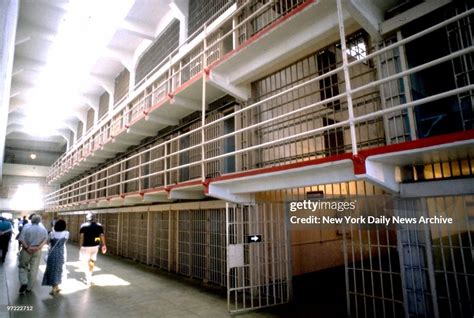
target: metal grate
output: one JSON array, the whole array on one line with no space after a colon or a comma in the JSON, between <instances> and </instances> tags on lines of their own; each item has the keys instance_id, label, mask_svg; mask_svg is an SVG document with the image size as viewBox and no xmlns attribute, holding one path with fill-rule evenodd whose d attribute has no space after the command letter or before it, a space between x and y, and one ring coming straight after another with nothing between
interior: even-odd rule
<instances>
[{"instance_id":1,"label":"metal grate","mask_svg":"<svg viewBox=\"0 0 474 318\"><path fill-rule=\"evenodd\" d=\"M401 199L391 197L368 198L364 201L364 208L356 215L370 215L416 219L417 223L397 224L387 227L379 224L368 227L361 225L351 225L344 230L344 248L346 260L346 274L348 305L348 313L354 317L469 317L474 313L472 292L474 284L473 248L471 231L474 213L473 196L456 196L452 197ZM425 224L418 221L420 217L436 217L453 217L453 224Z\"/></svg>"},{"instance_id":2,"label":"metal grate","mask_svg":"<svg viewBox=\"0 0 474 318\"><path fill-rule=\"evenodd\" d=\"M290 300L290 292L291 281L288 239L286 224L287 220L282 204L234 205L228 204L226 213L228 258L227 267L227 286L228 306L229 312L239 312L286 303ZM250 243L247 238L257 234L262 236L262 241L257 243Z\"/></svg>"},{"instance_id":3,"label":"metal grate","mask_svg":"<svg viewBox=\"0 0 474 318\"><path fill-rule=\"evenodd\" d=\"M170 253L170 239L169 237L171 232L170 229L170 211L166 211L162 212L153 212L151 217L152 225L152 246L151 251L152 255L151 260L151 264L156 266L162 269L170 270L170 265L169 261Z\"/></svg>"},{"instance_id":4,"label":"metal grate","mask_svg":"<svg viewBox=\"0 0 474 318\"><path fill-rule=\"evenodd\" d=\"M192 34L198 30L204 23L210 23L212 22L211 18L224 7L228 5L235 1L221 0L194 0L189 2L188 15L188 34Z\"/></svg>"},{"instance_id":5,"label":"metal grate","mask_svg":"<svg viewBox=\"0 0 474 318\"><path fill-rule=\"evenodd\" d=\"M108 92L104 92L100 97L99 104L99 112L98 117L100 120L103 116L107 114L109 106L109 96Z\"/></svg>"},{"instance_id":6,"label":"metal grate","mask_svg":"<svg viewBox=\"0 0 474 318\"><path fill-rule=\"evenodd\" d=\"M173 51L178 47L179 43L179 32L180 24L179 20L174 19L155 41L151 47L144 53L142 55L139 59L139 61L136 68L135 83L142 81L156 66L161 64L164 59Z\"/></svg>"},{"instance_id":7,"label":"metal grate","mask_svg":"<svg viewBox=\"0 0 474 318\"><path fill-rule=\"evenodd\" d=\"M128 71L125 67L115 79L114 88L114 106L117 106L120 101L122 101L123 97L127 96L129 91L130 76L130 72Z\"/></svg>"}]
</instances>

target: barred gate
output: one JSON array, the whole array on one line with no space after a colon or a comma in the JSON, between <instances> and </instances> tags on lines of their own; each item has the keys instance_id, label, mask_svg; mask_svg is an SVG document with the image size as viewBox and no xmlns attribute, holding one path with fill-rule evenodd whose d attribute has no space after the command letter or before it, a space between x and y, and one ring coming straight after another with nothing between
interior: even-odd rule
<instances>
[{"instance_id":1,"label":"barred gate","mask_svg":"<svg viewBox=\"0 0 474 318\"><path fill-rule=\"evenodd\" d=\"M474 196L467 196L432 197L409 199L389 198L385 196L382 200L362 201L365 207L356 213L364 216L415 218L419 221L420 217L451 217L454 224L392 224L388 226L377 224L369 226L354 224L345 226L343 232L348 316L356 317L474 317L474 250L473 246Z\"/></svg>"},{"instance_id":2,"label":"barred gate","mask_svg":"<svg viewBox=\"0 0 474 318\"><path fill-rule=\"evenodd\" d=\"M282 204L231 205L227 202L226 207L227 275L227 288L228 308L231 313L253 310L260 308L283 304L289 302L291 294L291 276L286 212Z\"/></svg>"}]
</instances>

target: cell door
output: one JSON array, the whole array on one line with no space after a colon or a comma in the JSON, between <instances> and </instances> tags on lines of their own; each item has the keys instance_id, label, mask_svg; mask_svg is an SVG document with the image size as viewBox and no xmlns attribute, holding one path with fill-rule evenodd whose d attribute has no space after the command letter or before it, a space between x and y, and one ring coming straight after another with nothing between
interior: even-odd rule
<instances>
[{"instance_id":1,"label":"cell door","mask_svg":"<svg viewBox=\"0 0 474 318\"><path fill-rule=\"evenodd\" d=\"M283 304L289 302L291 295L291 280L288 235L285 211L283 204L257 204L253 205L233 204L227 203L226 208L226 234L227 256L227 292L228 308L231 313L246 311Z\"/></svg>"}]
</instances>

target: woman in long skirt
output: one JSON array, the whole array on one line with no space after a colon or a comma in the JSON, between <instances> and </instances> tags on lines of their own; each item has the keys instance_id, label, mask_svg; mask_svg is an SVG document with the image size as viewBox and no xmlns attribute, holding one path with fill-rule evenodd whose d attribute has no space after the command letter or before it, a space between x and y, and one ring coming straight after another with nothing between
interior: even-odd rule
<instances>
[{"instance_id":1,"label":"woman in long skirt","mask_svg":"<svg viewBox=\"0 0 474 318\"><path fill-rule=\"evenodd\" d=\"M65 263L66 257L66 242L69 237L69 233L66 229L66 222L63 219L57 220L54 226L54 230L50 234L49 240L50 246L47 260L46 269L43 277L42 286L52 286L52 291L49 293L53 296L60 292L59 285L60 283L61 285L63 269Z\"/></svg>"}]
</instances>

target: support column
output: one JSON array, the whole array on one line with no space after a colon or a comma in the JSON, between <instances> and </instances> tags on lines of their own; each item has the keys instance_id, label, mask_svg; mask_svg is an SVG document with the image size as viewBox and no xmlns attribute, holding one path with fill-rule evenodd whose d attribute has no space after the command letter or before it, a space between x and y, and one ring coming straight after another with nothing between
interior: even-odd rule
<instances>
[{"instance_id":1,"label":"support column","mask_svg":"<svg viewBox=\"0 0 474 318\"><path fill-rule=\"evenodd\" d=\"M352 151L353 155L357 155L358 151L354 120L354 116L352 98L350 78L350 74L349 74L346 43L344 24L343 12L341 0L337 0L337 12L339 25L339 29L341 44L341 51L343 63L343 69L348 110L350 129L351 141Z\"/></svg>"},{"instance_id":2,"label":"support column","mask_svg":"<svg viewBox=\"0 0 474 318\"><path fill-rule=\"evenodd\" d=\"M206 122L206 81L207 73L206 75L207 61L206 57L207 43L207 29L205 24L204 27L204 34L202 62L202 70L203 68L202 77L203 75L202 82L202 105L201 113L202 111L201 118L201 179L203 183L206 179L205 170L205 147L204 143L205 139L205 130L204 126Z\"/></svg>"},{"instance_id":3,"label":"support column","mask_svg":"<svg viewBox=\"0 0 474 318\"><path fill-rule=\"evenodd\" d=\"M415 122L414 115L414 109L415 108L411 107L407 109L410 133L410 140L416 140L417 138ZM403 81L405 97L406 103L409 103L413 101L411 91L411 87L409 81L408 76L403 76ZM405 45L403 44L399 46L400 58L401 71L407 71L408 67L406 59L405 49ZM397 33L397 41L401 41L403 38L400 30Z\"/></svg>"},{"instance_id":4,"label":"support column","mask_svg":"<svg viewBox=\"0 0 474 318\"><path fill-rule=\"evenodd\" d=\"M397 230L397 241L400 265L400 272L402 289L403 293L405 313L406 317L439 317L436 288L435 283L430 228L429 224L406 224L400 223L396 224ZM394 215L403 218L418 218L426 215L427 208L422 199L404 199L395 201L395 206Z\"/></svg>"},{"instance_id":5,"label":"support column","mask_svg":"<svg viewBox=\"0 0 474 318\"><path fill-rule=\"evenodd\" d=\"M2 79L0 82L0 170L2 172L4 155L4 147L7 129L7 124L9 111L11 83L15 45L16 30L19 12L19 0L7 0L5 1L0 1L0 27L2 31L0 34L0 78ZM0 172L0 184L2 181L2 175Z\"/></svg>"}]
</instances>

